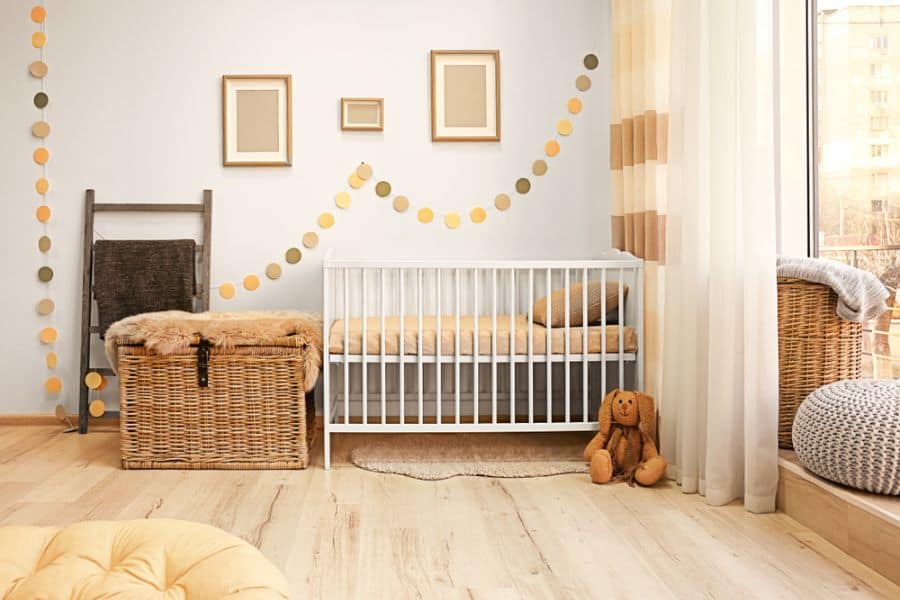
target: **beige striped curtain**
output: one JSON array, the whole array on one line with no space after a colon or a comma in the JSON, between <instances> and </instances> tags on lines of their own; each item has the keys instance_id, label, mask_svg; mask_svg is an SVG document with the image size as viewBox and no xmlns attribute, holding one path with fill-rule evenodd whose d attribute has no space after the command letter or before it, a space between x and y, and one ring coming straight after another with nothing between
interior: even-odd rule
<instances>
[{"instance_id":1,"label":"beige striped curtain","mask_svg":"<svg viewBox=\"0 0 900 600\"><path fill-rule=\"evenodd\" d=\"M659 398L662 379L662 332L664 312L664 269L666 250L666 209L671 0L612 0L612 121L610 133L611 184L612 188L612 238L614 247L628 251L645 260L645 391Z\"/></svg>"}]
</instances>

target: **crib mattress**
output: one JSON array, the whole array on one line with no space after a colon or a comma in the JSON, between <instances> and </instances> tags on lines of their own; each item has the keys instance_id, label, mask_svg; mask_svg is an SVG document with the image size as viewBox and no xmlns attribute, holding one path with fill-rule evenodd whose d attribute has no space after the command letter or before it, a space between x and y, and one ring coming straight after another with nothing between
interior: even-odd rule
<instances>
[{"instance_id":1,"label":"crib mattress","mask_svg":"<svg viewBox=\"0 0 900 600\"><path fill-rule=\"evenodd\" d=\"M515 354L528 354L528 328L533 326L532 341L532 353L545 355L547 344L547 328L537 323L529 323L527 315L522 314L512 317L508 315L496 315L497 355L508 355L510 351L510 338L511 324L515 325ZM632 353L637 351L637 336L634 328L608 324L605 328L606 353L619 353L620 329L624 340L623 352ZM422 317L422 355L436 355L437 316L427 315ZM441 316L441 355L455 355L456 320L454 316ZM400 316L385 317L385 355L399 355ZM404 355L416 355L418 350L418 315L408 315L404 317ZM381 343L381 317L369 317L366 321L366 353L372 355L379 355ZM472 355L476 319L472 316L462 316L460 320L460 355ZM488 356L491 352L491 336L493 325L492 316L480 316L478 320L478 353ZM358 355L362 353L362 318L352 318L348 322L349 354ZM333 321L329 335L329 351L334 354L344 354L344 320ZM588 326L588 353L600 353L603 341L603 325ZM550 329L551 354L565 354L565 327ZM577 355L582 351L583 330L581 326L570 328L570 352Z\"/></svg>"}]
</instances>

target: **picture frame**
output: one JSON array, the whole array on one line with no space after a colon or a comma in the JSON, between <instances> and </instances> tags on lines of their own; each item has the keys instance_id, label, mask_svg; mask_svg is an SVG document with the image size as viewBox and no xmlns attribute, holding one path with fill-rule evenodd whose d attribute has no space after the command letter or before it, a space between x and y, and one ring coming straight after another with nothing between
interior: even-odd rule
<instances>
[{"instance_id":1,"label":"picture frame","mask_svg":"<svg viewBox=\"0 0 900 600\"><path fill-rule=\"evenodd\" d=\"M292 166L292 86L291 75L222 75L222 105L223 165L256 167L265 166Z\"/></svg>"},{"instance_id":2,"label":"picture frame","mask_svg":"<svg viewBox=\"0 0 900 600\"><path fill-rule=\"evenodd\" d=\"M384 98L351 98L341 97L341 131L384 131Z\"/></svg>"},{"instance_id":3,"label":"picture frame","mask_svg":"<svg viewBox=\"0 0 900 600\"><path fill-rule=\"evenodd\" d=\"M501 140L500 79L500 50L431 50L431 113L432 141L481 141L492 142Z\"/></svg>"}]
</instances>

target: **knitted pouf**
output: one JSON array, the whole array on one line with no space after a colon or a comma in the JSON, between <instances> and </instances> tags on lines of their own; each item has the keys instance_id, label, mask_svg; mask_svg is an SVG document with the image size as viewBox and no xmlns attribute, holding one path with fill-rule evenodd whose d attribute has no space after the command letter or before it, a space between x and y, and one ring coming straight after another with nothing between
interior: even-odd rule
<instances>
[{"instance_id":1,"label":"knitted pouf","mask_svg":"<svg viewBox=\"0 0 900 600\"><path fill-rule=\"evenodd\" d=\"M848 486L880 494L900 495L900 380L880 380L861 379L841 381L821 387L810 394L799 407L793 425L792 438L797 457L804 466L817 475Z\"/></svg>"}]
</instances>

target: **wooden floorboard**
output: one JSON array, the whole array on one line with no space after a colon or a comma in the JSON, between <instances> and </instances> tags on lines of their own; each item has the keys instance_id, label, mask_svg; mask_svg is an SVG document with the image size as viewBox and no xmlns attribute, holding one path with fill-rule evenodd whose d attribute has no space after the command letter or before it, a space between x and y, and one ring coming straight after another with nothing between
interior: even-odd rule
<instances>
[{"instance_id":1,"label":"wooden floorboard","mask_svg":"<svg viewBox=\"0 0 900 600\"><path fill-rule=\"evenodd\" d=\"M305 471L123 471L118 468L118 436L114 431L64 435L56 426L0 426L0 524L61 525L87 519L177 518L208 523L231 532L255 545L287 574L296 598L723 598L900 598L899 588L785 514L751 515L736 504L714 509L670 482L649 490L620 484L597 486L579 474L527 479L457 478L433 483L361 470L346 462L351 447L366 442L369 436L334 436L334 469L322 471L320 451L314 454L314 464Z\"/></svg>"}]
</instances>

